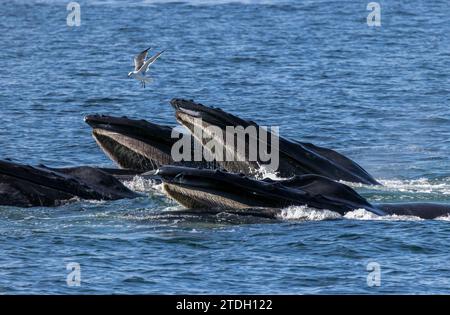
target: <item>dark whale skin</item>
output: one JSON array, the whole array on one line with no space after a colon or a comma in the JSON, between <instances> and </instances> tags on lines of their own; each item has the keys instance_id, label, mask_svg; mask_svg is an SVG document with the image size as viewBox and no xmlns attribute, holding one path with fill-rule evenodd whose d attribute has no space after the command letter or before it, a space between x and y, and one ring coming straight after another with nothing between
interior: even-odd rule
<instances>
[{"instance_id":1,"label":"dark whale skin","mask_svg":"<svg viewBox=\"0 0 450 315\"><path fill-rule=\"evenodd\" d=\"M61 205L71 199L76 198L91 200L113 200L125 198L136 198L138 195L127 188L117 179L112 175L97 168L86 166L82 166L70 168L49 168L43 165L36 166L32 166L16 163L9 161L0 161L0 205L4 205L22 207L45 206L49 207Z\"/></svg>"}]
</instances>

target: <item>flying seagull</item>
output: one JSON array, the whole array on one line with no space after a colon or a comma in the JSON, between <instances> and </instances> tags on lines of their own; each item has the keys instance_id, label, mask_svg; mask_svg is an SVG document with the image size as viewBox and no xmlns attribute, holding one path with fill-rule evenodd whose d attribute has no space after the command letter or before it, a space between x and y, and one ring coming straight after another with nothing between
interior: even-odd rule
<instances>
[{"instance_id":1,"label":"flying seagull","mask_svg":"<svg viewBox=\"0 0 450 315\"><path fill-rule=\"evenodd\" d=\"M145 88L145 83L151 81L151 78L146 76L145 73L149 70L149 66L155 62L160 56L164 51L164 50L156 54L150 58L149 59L145 59L147 56L148 52L151 48L150 47L140 53L136 56L134 58L134 64L135 68L134 71L129 72L128 77L134 78L140 81L141 81L141 86Z\"/></svg>"}]
</instances>

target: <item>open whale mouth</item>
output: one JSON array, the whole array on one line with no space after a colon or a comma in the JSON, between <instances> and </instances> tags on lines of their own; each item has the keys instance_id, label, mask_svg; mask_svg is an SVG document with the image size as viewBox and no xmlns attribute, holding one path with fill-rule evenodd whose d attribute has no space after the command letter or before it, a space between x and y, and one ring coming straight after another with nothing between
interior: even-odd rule
<instances>
[{"instance_id":1,"label":"open whale mouth","mask_svg":"<svg viewBox=\"0 0 450 315\"><path fill-rule=\"evenodd\" d=\"M257 155L258 149L261 145L265 145L264 141L261 142L258 135L261 131L258 129L258 125L251 121L247 121L221 110L220 108L208 107L190 100L178 99L172 99L171 104L175 111L175 115L178 122L191 131L192 134L196 140L204 145L206 154L211 154L222 167L233 172L242 172L248 175L254 175L258 173L258 168L267 163L260 160ZM212 138L218 146L212 149L208 144ZM246 128L250 126L254 126L254 133L252 129L248 134ZM240 147L241 139L244 146Z\"/></svg>"},{"instance_id":2,"label":"open whale mouth","mask_svg":"<svg viewBox=\"0 0 450 315\"><path fill-rule=\"evenodd\" d=\"M140 120L130 119L126 117L117 117L101 115L89 115L85 117L85 122L93 128L92 134L97 143L109 158L122 168L144 171L156 169L162 165L171 164L172 160L170 153L172 145L176 139L171 138L172 128L165 126L154 124L144 120Z\"/></svg>"}]
</instances>

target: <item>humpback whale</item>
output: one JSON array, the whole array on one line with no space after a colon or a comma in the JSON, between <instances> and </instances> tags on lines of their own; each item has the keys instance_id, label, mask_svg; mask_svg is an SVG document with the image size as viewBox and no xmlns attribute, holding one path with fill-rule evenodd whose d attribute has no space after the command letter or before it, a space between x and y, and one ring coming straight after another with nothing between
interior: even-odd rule
<instances>
[{"instance_id":1,"label":"humpback whale","mask_svg":"<svg viewBox=\"0 0 450 315\"><path fill-rule=\"evenodd\" d=\"M342 214L358 208L369 208L377 214L384 214L377 209L372 209L371 205L351 188L345 185L319 175L306 175L296 176L286 180L276 181L270 179L258 180L247 177L243 174L230 173L219 170L211 170L170 166L159 168L157 173L162 179L165 192L181 204L189 208L203 208L242 209L258 207L281 208L296 205L307 205L319 209L333 210Z\"/></svg>"},{"instance_id":2,"label":"humpback whale","mask_svg":"<svg viewBox=\"0 0 450 315\"><path fill-rule=\"evenodd\" d=\"M117 117L101 115L89 115L84 118L85 122L93 128L92 135L97 143L107 156L117 164L121 168L142 171L154 170L163 165L172 164L171 151L172 146L177 139L171 138L172 128L168 126L160 125L151 123L145 120L130 119L126 117Z\"/></svg>"},{"instance_id":3,"label":"humpback whale","mask_svg":"<svg viewBox=\"0 0 450 315\"><path fill-rule=\"evenodd\" d=\"M127 188L117 179L116 179L113 174L124 175L128 173L114 170L100 169L87 166L83 166L68 168L50 168L43 165L33 166L15 163L11 161L0 160L0 205L24 207L41 206L58 206L71 199L78 198L89 200L115 200L125 198L136 198L138 195Z\"/></svg>"},{"instance_id":4,"label":"humpback whale","mask_svg":"<svg viewBox=\"0 0 450 315\"><path fill-rule=\"evenodd\" d=\"M350 187L320 175L298 175L285 180L275 181L270 179L258 180L250 178L242 174L229 173L219 170L211 170L191 168L176 166L166 166L159 169L157 173L163 181L163 187L166 194L179 203L189 209L203 209L208 213L222 210L233 213L267 217L275 217L285 207L296 205L306 205L313 208L331 210L343 215L348 212L357 209L364 209L381 216L386 215L411 215L426 219L433 219L450 213L450 205L426 203L371 204Z\"/></svg>"},{"instance_id":5,"label":"humpback whale","mask_svg":"<svg viewBox=\"0 0 450 315\"><path fill-rule=\"evenodd\" d=\"M294 175L313 174L325 176L331 179L373 185L379 184L371 175L355 162L333 150L317 146L310 143L291 141L285 138L279 137L279 166L277 171L281 177L289 177ZM179 99L172 99L171 104L174 108L177 121L186 127L196 136L194 129L199 128L203 130L211 126L219 127L222 131L222 138L226 133L227 126L240 127L246 128L253 125L258 131L258 141L261 137L261 130L255 122L245 120L224 111L218 108L210 107L189 100ZM262 161L251 161L246 159L243 161L217 161L223 168L231 172L241 172L251 176L260 166ZM224 145L228 151L236 152L237 143L230 144L215 134L212 134L216 141ZM196 139L200 142L205 143L205 139ZM246 139L247 148L249 140ZM267 134L264 139L268 139ZM270 147L270 143L266 144Z\"/></svg>"},{"instance_id":6,"label":"humpback whale","mask_svg":"<svg viewBox=\"0 0 450 315\"><path fill-rule=\"evenodd\" d=\"M176 162L172 159L171 152L172 147L179 138L171 138L173 127L152 123L142 119L138 120L125 117L118 117L102 115L89 115L84 118L86 123L92 127L92 135L99 146L109 158L115 162L120 168L134 170L138 172L143 172L155 170L164 165L181 165L195 167L213 168L216 164L213 162L208 162L203 159L200 161L184 161ZM193 156L193 152L195 148L194 139L192 139L190 156Z\"/></svg>"}]
</instances>

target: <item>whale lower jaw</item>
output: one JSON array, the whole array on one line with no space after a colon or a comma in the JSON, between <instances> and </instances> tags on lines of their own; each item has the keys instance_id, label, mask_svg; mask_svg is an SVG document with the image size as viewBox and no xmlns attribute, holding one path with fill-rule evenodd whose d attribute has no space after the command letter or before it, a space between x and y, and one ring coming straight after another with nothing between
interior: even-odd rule
<instances>
[{"instance_id":1,"label":"whale lower jaw","mask_svg":"<svg viewBox=\"0 0 450 315\"><path fill-rule=\"evenodd\" d=\"M163 188L167 195L185 207L193 209L199 208L230 209L246 209L255 205L244 203L234 199L232 195L227 196L222 192L220 191L200 189L194 189L176 184L164 183Z\"/></svg>"},{"instance_id":2,"label":"whale lower jaw","mask_svg":"<svg viewBox=\"0 0 450 315\"><path fill-rule=\"evenodd\" d=\"M172 163L171 157L164 152L140 140L123 134L102 129L93 129L92 133L93 137L99 146L109 158L115 162L120 168L132 169L145 171L149 170L153 170L163 165Z\"/></svg>"}]
</instances>

